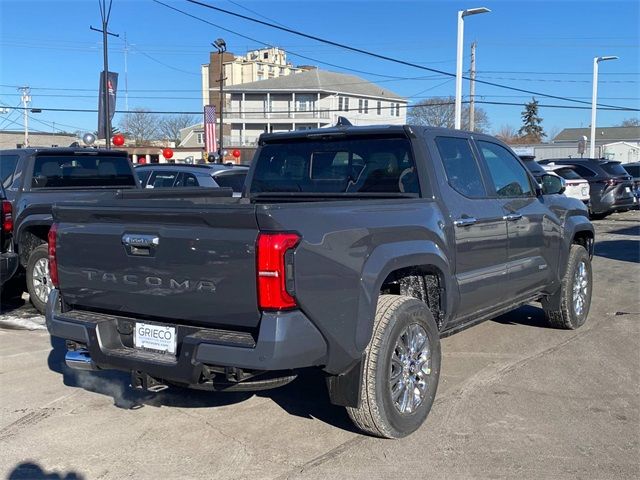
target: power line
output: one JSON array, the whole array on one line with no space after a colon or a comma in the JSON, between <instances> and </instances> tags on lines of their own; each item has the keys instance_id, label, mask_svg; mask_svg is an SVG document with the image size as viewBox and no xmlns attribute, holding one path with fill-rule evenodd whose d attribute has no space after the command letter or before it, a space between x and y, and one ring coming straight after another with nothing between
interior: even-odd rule
<instances>
[{"instance_id":1,"label":"power line","mask_svg":"<svg viewBox=\"0 0 640 480\"><path fill-rule=\"evenodd\" d=\"M334 41L319 37L286 27L284 27L268 22L254 18L195 0L185 0L188 2L194 4L252 22L256 23L309 39L351 51L387 61L428 71L451 77L456 77L453 73L420 65L412 62L406 61L358 48ZM513 87L483 80L475 79L476 82L500 88L512 90L539 96L577 103L589 104L591 102L570 99L560 96ZM598 106L608 107L616 109L625 109L625 107L603 104L598 104ZM156 3L163 3L158 0L152 0ZM467 77L463 76L464 79L471 80Z\"/></svg>"},{"instance_id":2,"label":"power line","mask_svg":"<svg viewBox=\"0 0 640 480\"><path fill-rule=\"evenodd\" d=\"M269 43L261 41L213 23L207 20L157 0L152 0L156 3L189 17L217 28L224 31L267 47L272 47L273 45ZM384 78L399 78L397 77L360 70L323 61L303 55L291 50L287 50L288 54L309 60L317 63L352 72ZM283 27L276 27L277 28L285 28Z\"/></svg>"}]
</instances>

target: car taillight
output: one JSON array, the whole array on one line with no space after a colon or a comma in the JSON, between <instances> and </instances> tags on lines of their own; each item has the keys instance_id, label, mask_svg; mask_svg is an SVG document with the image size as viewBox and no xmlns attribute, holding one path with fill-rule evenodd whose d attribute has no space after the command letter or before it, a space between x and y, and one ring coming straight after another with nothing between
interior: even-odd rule
<instances>
[{"instance_id":1,"label":"car taillight","mask_svg":"<svg viewBox=\"0 0 640 480\"><path fill-rule=\"evenodd\" d=\"M56 255L57 241L57 224L54 223L51 227L48 233L48 245L49 265L49 269L50 277L52 285L56 288L59 286L58 277L57 259Z\"/></svg>"},{"instance_id":2,"label":"car taillight","mask_svg":"<svg viewBox=\"0 0 640 480\"><path fill-rule=\"evenodd\" d=\"M622 182L616 179L608 179L603 182L603 183L608 186L614 186Z\"/></svg>"},{"instance_id":3,"label":"car taillight","mask_svg":"<svg viewBox=\"0 0 640 480\"><path fill-rule=\"evenodd\" d=\"M259 308L263 310L284 310L297 307L297 303L294 297L293 256L293 250L302 238L296 233L260 233L256 242L258 301Z\"/></svg>"},{"instance_id":4,"label":"car taillight","mask_svg":"<svg viewBox=\"0 0 640 480\"><path fill-rule=\"evenodd\" d=\"M13 217L12 206L11 202L7 200L3 200L1 209L2 213L2 231L7 234L13 233Z\"/></svg>"}]
</instances>

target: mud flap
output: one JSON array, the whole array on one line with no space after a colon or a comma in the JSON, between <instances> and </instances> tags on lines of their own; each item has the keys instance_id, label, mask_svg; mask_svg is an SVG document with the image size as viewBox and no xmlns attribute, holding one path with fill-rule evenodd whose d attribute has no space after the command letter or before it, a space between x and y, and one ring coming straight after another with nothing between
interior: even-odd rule
<instances>
[{"instance_id":1,"label":"mud flap","mask_svg":"<svg viewBox=\"0 0 640 480\"><path fill-rule=\"evenodd\" d=\"M361 384L363 376L364 360L364 353L362 358L348 370L344 373L339 375L331 375L326 378L327 386L329 392L331 404L348 407L359 408L361 401Z\"/></svg>"}]
</instances>

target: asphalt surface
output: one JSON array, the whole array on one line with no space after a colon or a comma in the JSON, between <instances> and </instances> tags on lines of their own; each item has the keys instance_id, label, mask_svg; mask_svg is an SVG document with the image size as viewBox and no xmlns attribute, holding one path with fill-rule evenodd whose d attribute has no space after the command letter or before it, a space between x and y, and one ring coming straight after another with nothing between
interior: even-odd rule
<instances>
[{"instance_id":1,"label":"asphalt surface","mask_svg":"<svg viewBox=\"0 0 640 480\"><path fill-rule=\"evenodd\" d=\"M27 303L21 306L3 305L0 320L0 475L6 478L64 478L111 479L130 478L312 479L465 478L640 478L640 211L614 215L596 222L597 232L593 301L587 325L574 332L546 328L542 311L536 304L522 308L443 340L442 374L436 402L425 425L412 436L398 441L374 439L355 432L343 408L330 406L322 377L311 370L288 386L257 394L216 394L178 389L152 394L129 390L127 375L116 373L76 373L63 367L64 345L50 341L41 319Z\"/></svg>"}]
</instances>

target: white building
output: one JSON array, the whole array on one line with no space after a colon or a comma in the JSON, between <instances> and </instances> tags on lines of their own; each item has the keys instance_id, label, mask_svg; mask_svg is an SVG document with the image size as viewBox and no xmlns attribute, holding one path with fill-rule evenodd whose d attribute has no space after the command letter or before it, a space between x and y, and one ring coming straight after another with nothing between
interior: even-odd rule
<instances>
[{"instance_id":1,"label":"white building","mask_svg":"<svg viewBox=\"0 0 640 480\"><path fill-rule=\"evenodd\" d=\"M375 84L355 76L315 69L289 75L238 85L225 86L225 93L230 94L230 105L224 116L224 123L231 125L229 141L225 140L225 145L254 145L261 133L317 128L335 125L339 116L345 117L355 125L388 124L406 124L406 99Z\"/></svg>"}]
</instances>

